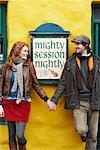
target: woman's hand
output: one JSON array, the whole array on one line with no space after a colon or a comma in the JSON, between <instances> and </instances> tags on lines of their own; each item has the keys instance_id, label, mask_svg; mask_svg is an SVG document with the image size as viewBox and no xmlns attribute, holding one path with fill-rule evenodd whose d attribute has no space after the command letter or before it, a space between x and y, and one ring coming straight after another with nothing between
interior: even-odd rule
<instances>
[{"instance_id":1,"label":"woman's hand","mask_svg":"<svg viewBox=\"0 0 100 150\"><path fill-rule=\"evenodd\" d=\"M49 100L51 99L48 99L47 102L48 107L50 111L52 110L56 111L56 104L53 102Z\"/></svg>"},{"instance_id":2,"label":"woman's hand","mask_svg":"<svg viewBox=\"0 0 100 150\"><path fill-rule=\"evenodd\" d=\"M0 106L0 117L4 117L4 110L1 104Z\"/></svg>"}]
</instances>

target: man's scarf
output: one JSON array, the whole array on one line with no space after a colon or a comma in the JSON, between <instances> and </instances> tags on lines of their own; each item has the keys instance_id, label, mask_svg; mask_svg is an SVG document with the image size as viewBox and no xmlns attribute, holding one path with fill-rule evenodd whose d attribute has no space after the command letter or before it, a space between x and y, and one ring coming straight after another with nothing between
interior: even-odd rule
<instances>
[{"instance_id":1,"label":"man's scarf","mask_svg":"<svg viewBox=\"0 0 100 150\"><path fill-rule=\"evenodd\" d=\"M88 58L88 68L89 68L89 75L88 75L88 87L89 87L89 89L92 89L93 86L93 80L94 80L93 57L92 55L90 55L86 57ZM79 57L76 55L76 62L78 67L77 67L77 85L79 89L81 89L81 75L80 75L80 70L81 70L81 62L80 62L81 57L83 57L83 56ZM84 57L85 57L85 56Z\"/></svg>"},{"instance_id":2,"label":"man's scarf","mask_svg":"<svg viewBox=\"0 0 100 150\"><path fill-rule=\"evenodd\" d=\"M93 58L91 54L89 57L88 55L88 64L89 70L90 72L93 68ZM76 61L79 68L80 70L81 68L81 66L80 59L76 54ZM81 55L81 57L82 57L82 56Z\"/></svg>"}]
</instances>

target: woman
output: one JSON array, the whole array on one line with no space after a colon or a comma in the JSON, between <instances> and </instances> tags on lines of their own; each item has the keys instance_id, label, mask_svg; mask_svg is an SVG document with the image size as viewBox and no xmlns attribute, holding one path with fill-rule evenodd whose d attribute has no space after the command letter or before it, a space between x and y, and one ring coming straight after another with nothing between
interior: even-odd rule
<instances>
[{"instance_id":1,"label":"woman","mask_svg":"<svg viewBox=\"0 0 100 150\"><path fill-rule=\"evenodd\" d=\"M19 150L26 150L26 143L27 141L25 137L24 138L25 127L26 129L26 124L28 120L30 109L30 104L31 100L30 95L31 88L33 85L33 87L39 96L46 102L50 104L50 101L47 96L43 90L40 86L37 80L35 69L32 62L31 62L28 49L28 45L26 43L22 42L18 41L20 42L16 42L13 46L5 64L3 65L2 70L1 82L0 97L0 104L1 102L0 109L0 116L5 118L4 119L7 121L8 125L9 139L9 144L10 150L17 150L17 142L18 140L18 142ZM16 142L16 137L17 139L17 141Z\"/></svg>"}]
</instances>

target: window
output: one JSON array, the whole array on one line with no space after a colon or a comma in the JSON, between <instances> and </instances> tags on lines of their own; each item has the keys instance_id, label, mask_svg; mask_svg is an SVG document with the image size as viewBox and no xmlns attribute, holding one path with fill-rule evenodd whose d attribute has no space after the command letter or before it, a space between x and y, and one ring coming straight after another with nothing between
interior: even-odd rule
<instances>
[{"instance_id":1,"label":"window","mask_svg":"<svg viewBox=\"0 0 100 150\"><path fill-rule=\"evenodd\" d=\"M99 55L100 57L100 4L98 3L99 4L94 4L93 2L92 7L92 49L94 53L98 56Z\"/></svg>"},{"instance_id":2,"label":"window","mask_svg":"<svg viewBox=\"0 0 100 150\"><path fill-rule=\"evenodd\" d=\"M7 23L6 18L7 8L6 10L7 6L6 4L0 4L0 56L4 57L3 58L3 63L5 61L7 53Z\"/></svg>"},{"instance_id":3,"label":"window","mask_svg":"<svg viewBox=\"0 0 100 150\"><path fill-rule=\"evenodd\" d=\"M0 64L0 72L1 74L2 63L4 63L6 59L7 51L7 23L6 18L7 8L6 10L7 6L6 4L0 4L0 62L3 62L1 63ZM2 119L0 119L0 125L2 125L6 124L4 120Z\"/></svg>"}]
</instances>

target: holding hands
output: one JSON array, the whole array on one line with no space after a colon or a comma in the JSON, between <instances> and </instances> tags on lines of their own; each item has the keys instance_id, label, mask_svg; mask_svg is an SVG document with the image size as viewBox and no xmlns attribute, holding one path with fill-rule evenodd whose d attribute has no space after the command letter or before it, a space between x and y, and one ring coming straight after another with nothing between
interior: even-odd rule
<instances>
[{"instance_id":1,"label":"holding hands","mask_svg":"<svg viewBox=\"0 0 100 150\"><path fill-rule=\"evenodd\" d=\"M51 110L56 111L56 104L49 99L48 98L47 103L48 107L50 111L53 111Z\"/></svg>"}]
</instances>

